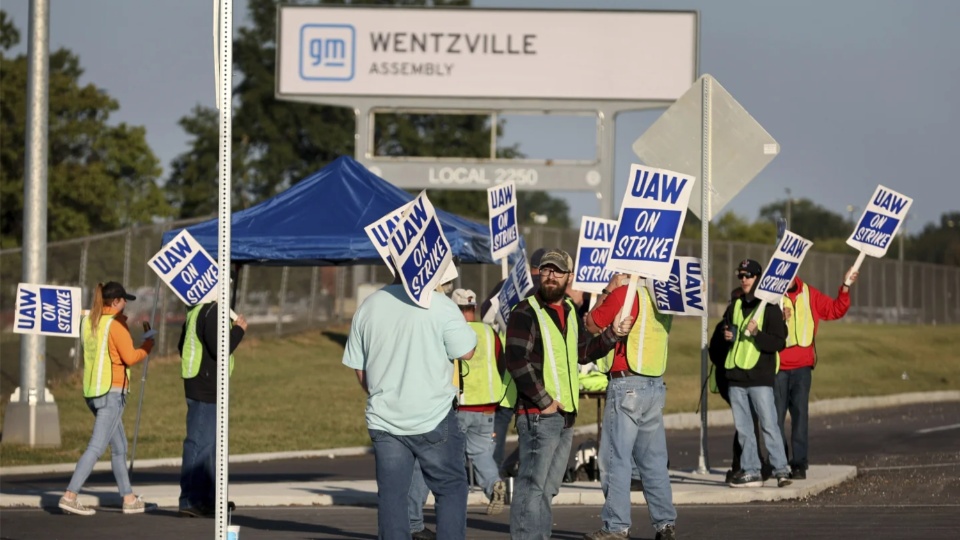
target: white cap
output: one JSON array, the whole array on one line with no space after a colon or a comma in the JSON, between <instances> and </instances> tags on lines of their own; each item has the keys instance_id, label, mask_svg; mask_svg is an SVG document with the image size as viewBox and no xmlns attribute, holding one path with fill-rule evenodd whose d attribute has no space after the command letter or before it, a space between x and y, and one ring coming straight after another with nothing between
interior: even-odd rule
<instances>
[{"instance_id":1,"label":"white cap","mask_svg":"<svg viewBox=\"0 0 960 540\"><path fill-rule=\"evenodd\" d=\"M476 306L476 295L473 290L460 288L453 291L450 298L459 306Z\"/></svg>"}]
</instances>

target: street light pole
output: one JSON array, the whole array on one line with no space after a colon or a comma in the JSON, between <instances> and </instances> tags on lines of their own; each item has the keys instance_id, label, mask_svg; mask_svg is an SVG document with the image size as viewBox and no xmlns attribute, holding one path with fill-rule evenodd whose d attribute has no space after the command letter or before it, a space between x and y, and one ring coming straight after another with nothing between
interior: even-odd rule
<instances>
[{"instance_id":1,"label":"street light pole","mask_svg":"<svg viewBox=\"0 0 960 540\"><path fill-rule=\"evenodd\" d=\"M787 195L786 208L786 216L787 228L792 230L791 227L792 197L790 188L786 188L785 191Z\"/></svg>"}]
</instances>

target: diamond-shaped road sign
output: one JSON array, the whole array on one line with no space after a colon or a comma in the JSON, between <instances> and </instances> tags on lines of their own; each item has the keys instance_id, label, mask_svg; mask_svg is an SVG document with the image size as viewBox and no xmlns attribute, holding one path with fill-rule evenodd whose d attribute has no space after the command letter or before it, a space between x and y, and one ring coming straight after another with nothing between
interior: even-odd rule
<instances>
[{"instance_id":1,"label":"diamond-shaped road sign","mask_svg":"<svg viewBox=\"0 0 960 540\"><path fill-rule=\"evenodd\" d=\"M710 79L711 143L711 170L710 175L711 195L709 219L718 214L779 152L779 145L749 113L710 75L703 75L631 146L636 154L646 165L671 170L698 178L687 207L702 220L700 192L703 109L702 92L705 79Z\"/></svg>"}]
</instances>

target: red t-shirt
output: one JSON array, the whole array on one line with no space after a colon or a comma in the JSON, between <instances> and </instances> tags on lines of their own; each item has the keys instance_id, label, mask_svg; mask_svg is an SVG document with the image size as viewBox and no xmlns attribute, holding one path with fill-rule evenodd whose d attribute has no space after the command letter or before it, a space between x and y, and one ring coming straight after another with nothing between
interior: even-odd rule
<instances>
[{"instance_id":1,"label":"red t-shirt","mask_svg":"<svg viewBox=\"0 0 960 540\"><path fill-rule=\"evenodd\" d=\"M560 323L560 327L561 331L565 331L566 317L563 303L558 304L546 304L546 306L552 309L557 313Z\"/></svg>"},{"instance_id":2,"label":"red t-shirt","mask_svg":"<svg viewBox=\"0 0 960 540\"><path fill-rule=\"evenodd\" d=\"M626 286L620 286L612 291L590 314L595 324L602 329L613 323L622 308L628 287ZM621 371L629 369L626 354L626 342L622 341L617 343L611 371ZM635 299L631 311L631 316L636 318L639 312L638 299Z\"/></svg>"}]
</instances>

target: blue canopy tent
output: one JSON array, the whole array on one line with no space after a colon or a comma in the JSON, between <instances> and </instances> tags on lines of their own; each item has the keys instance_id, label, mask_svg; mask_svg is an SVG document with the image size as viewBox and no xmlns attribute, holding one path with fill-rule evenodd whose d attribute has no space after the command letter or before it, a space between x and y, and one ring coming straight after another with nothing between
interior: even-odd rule
<instances>
[{"instance_id":1,"label":"blue canopy tent","mask_svg":"<svg viewBox=\"0 0 960 540\"><path fill-rule=\"evenodd\" d=\"M283 192L250 208L232 214L232 263L283 266L302 266L376 264L382 261L363 228L413 199L411 195L375 175L352 158L344 156L337 159L316 173ZM491 256L488 227L437 209L443 232L451 246L454 259L464 263L495 263ZM211 256L218 258L218 219L213 219L186 228ZM162 240L165 245L184 229L177 229L164 233Z\"/></svg>"}]
</instances>

